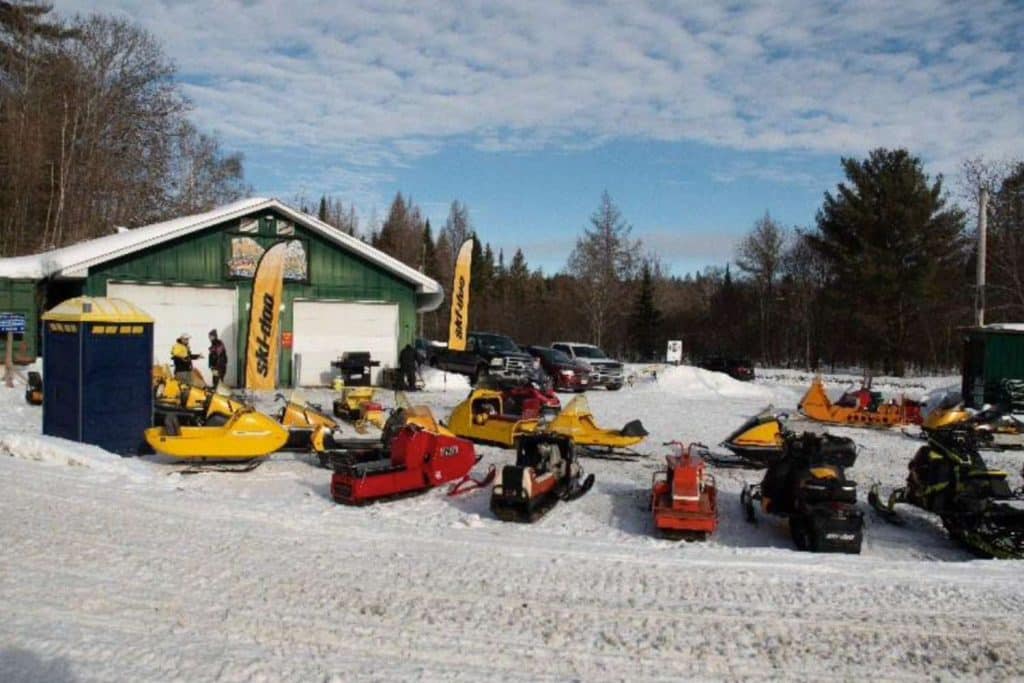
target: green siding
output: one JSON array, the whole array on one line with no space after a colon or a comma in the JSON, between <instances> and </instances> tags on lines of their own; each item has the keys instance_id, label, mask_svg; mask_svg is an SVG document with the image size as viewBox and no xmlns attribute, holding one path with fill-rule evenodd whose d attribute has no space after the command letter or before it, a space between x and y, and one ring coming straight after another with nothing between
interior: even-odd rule
<instances>
[{"instance_id":1,"label":"green siding","mask_svg":"<svg viewBox=\"0 0 1024 683\"><path fill-rule=\"evenodd\" d=\"M282 331L293 332L292 306L295 299L352 301L385 301L399 304L399 348L414 340L416 325L415 286L314 233L297 226L295 236L274 237L274 223L265 219L267 212L261 212L258 241L267 244L278 239L304 239L308 250L309 283L286 282L282 318ZM228 278L226 265L229 236L237 231L240 222L235 220L183 238L91 268L84 291L90 296L105 296L107 281L156 282L171 284L235 286L238 291L239 326L235 359L243 358L248 328L248 315L252 289L250 280ZM284 348L280 370L280 383L286 386L292 383L291 351Z\"/></svg>"},{"instance_id":2,"label":"green siding","mask_svg":"<svg viewBox=\"0 0 1024 683\"><path fill-rule=\"evenodd\" d=\"M24 335L14 335L13 356L15 362L32 362L39 355L38 334L38 317L39 307L36 284L33 280L11 279L0 279L0 312L24 314L26 318L26 331ZM0 334L0 365L6 355L6 334Z\"/></svg>"},{"instance_id":3,"label":"green siding","mask_svg":"<svg viewBox=\"0 0 1024 683\"><path fill-rule=\"evenodd\" d=\"M976 330L969 332L965 346L965 359L963 371L963 379L964 397L972 407L979 407L984 403L999 403L1005 400L1000 382L1005 379L1024 379L1024 334L1020 333L993 331L982 332Z\"/></svg>"}]
</instances>

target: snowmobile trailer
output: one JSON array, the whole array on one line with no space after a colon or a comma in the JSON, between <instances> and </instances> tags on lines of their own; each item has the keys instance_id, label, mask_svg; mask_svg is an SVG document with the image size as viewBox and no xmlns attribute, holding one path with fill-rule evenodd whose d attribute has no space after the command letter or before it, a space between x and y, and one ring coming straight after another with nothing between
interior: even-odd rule
<instances>
[{"instance_id":1,"label":"snowmobile trailer","mask_svg":"<svg viewBox=\"0 0 1024 683\"><path fill-rule=\"evenodd\" d=\"M539 519L560 501L571 501L585 495L594 484L594 474L582 479L583 471L578 462L572 440L564 435L536 434L521 437L518 443L515 465L508 465L503 468L499 483L494 486L490 503L491 510L502 521L531 523Z\"/></svg>"},{"instance_id":2,"label":"snowmobile trailer","mask_svg":"<svg viewBox=\"0 0 1024 683\"><path fill-rule=\"evenodd\" d=\"M882 502L878 485L873 486L869 494L869 503L887 521L899 525L901 521L895 510L897 504L906 503L938 515L951 538L980 556L1019 559L1024 558L1024 495L1010 489L1006 472L989 468L979 453L976 433L969 425L927 431L928 444L919 448L909 465L906 485L892 492L886 502Z\"/></svg>"},{"instance_id":3,"label":"snowmobile trailer","mask_svg":"<svg viewBox=\"0 0 1024 683\"><path fill-rule=\"evenodd\" d=\"M697 443L686 447L680 442L667 443L676 449L676 454L666 456L666 469L652 474L651 509L656 530L666 537L702 540L716 531L718 520L717 489L714 477L706 472L705 463L701 455L707 449Z\"/></svg>"},{"instance_id":4,"label":"snowmobile trailer","mask_svg":"<svg viewBox=\"0 0 1024 683\"><path fill-rule=\"evenodd\" d=\"M846 479L844 470L855 462L857 449L850 438L804 432L799 435L786 431L780 458L768 467L760 484L745 486L741 494L741 502L748 521L756 522L754 503L759 500L764 513L787 518L793 540L798 549L819 552L859 553L862 545L863 515L856 507L856 483Z\"/></svg>"}]
</instances>

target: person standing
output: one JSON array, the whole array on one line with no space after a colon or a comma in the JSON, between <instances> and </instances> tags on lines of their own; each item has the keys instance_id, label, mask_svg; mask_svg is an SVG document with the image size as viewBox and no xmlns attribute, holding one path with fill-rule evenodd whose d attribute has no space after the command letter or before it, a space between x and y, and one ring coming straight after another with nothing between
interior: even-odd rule
<instances>
[{"instance_id":1,"label":"person standing","mask_svg":"<svg viewBox=\"0 0 1024 683\"><path fill-rule=\"evenodd\" d=\"M211 371L212 379L212 386L215 390L221 381L223 381L226 374L228 360L226 346L219 338L216 329L212 329L209 333L210 346L208 350L208 364Z\"/></svg>"},{"instance_id":2,"label":"person standing","mask_svg":"<svg viewBox=\"0 0 1024 683\"><path fill-rule=\"evenodd\" d=\"M408 344L401 350L399 357L399 366L401 373L403 382L406 390L412 391L416 390L416 378L417 364L416 351L412 345Z\"/></svg>"},{"instance_id":3,"label":"person standing","mask_svg":"<svg viewBox=\"0 0 1024 683\"><path fill-rule=\"evenodd\" d=\"M191 385L192 381L193 360L201 358L201 354L193 354L189 346L190 336L186 333L182 333L177 339L175 344L172 346L171 355L174 368L175 379L181 383Z\"/></svg>"}]
</instances>

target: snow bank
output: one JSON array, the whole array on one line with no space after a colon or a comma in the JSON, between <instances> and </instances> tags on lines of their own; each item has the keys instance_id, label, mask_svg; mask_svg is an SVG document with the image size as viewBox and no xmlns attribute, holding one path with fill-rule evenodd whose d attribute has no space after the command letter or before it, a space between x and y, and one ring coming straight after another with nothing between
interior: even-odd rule
<instances>
[{"instance_id":1,"label":"snow bank","mask_svg":"<svg viewBox=\"0 0 1024 683\"><path fill-rule=\"evenodd\" d=\"M470 388L470 383L466 376L453 373L449 373L435 368L424 367L421 372L425 385L423 390L428 391L449 391L468 392Z\"/></svg>"},{"instance_id":2,"label":"snow bank","mask_svg":"<svg viewBox=\"0 0 1024 683\"><path fill-rule=\"evenodd\" d=\"M725 397L732 398L753 398L769 401L773 394L768 388L755 384L736 380L723 373L709 371L691 366L668 366L658 374L657 385L658 389L665 392L695 398Z\"/></svg>"}]
</instances>

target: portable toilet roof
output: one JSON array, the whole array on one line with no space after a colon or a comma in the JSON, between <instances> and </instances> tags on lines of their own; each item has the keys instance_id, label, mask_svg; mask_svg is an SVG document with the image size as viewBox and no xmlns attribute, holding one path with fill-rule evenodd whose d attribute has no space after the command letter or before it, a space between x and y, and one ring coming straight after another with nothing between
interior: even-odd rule
<instances>
[{"instance_id":1,"label":"portable toilet roof","mask_svg":"<svg viewBox=\"0 0 1024 683\"><path fill-rule=\"evenodd\" d=\"M144 430L153 424L152 368L153 358L153 318L132 303L121 299L81 297L65 301L41 316L43 331L43 433L97 446L122 455L139 454L144 446Z\"/></svg>"},{"instance_id":2,"label":"portable toilet roof","mask_svg":"<svg viewBox=\"0 0 1024 683\"><path fill-rule=\"evenodd\" d=\"M41 319L45 321L76 322L137 323L153 323L154 319L144 311L130 302L116 298L84 297L78 297L64 301L42 315Z\"/></svg>"}]
</instances>

